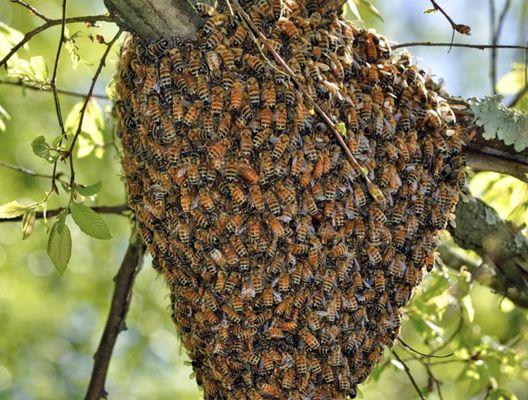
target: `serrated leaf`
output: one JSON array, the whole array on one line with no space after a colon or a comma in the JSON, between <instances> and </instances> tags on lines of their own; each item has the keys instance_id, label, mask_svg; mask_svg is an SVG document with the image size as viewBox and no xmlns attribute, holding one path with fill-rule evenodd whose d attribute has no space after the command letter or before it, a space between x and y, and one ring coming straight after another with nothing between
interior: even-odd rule
<instances>
[{"instance_id":1,"label":"serrated leaf","mask_svg":"<svg viewBox=\"0 0 528 400\"><path fill-rule=\"evenodd\" d=\"M60 275L62 274L66 269L71 257L72 242L70 230L65 223L61 228L57 220L51 228L48 244L48 254Z\"/></svg>"},{"instance_id":2,"label":"serrated leaf","mask_svg":"<svg viewBox=\"0 0 528 400\"><path fill-rule=\"evenodd\" d=\"M8 203L1 206L0 207L0 219L6 219L15 218L22 215L27 211L28 207L21 204L16 201L13 201Z\"/></svg>"},{"instance_id":3,"label":"serrated leaf","mask_svg":"<svg viewBox=\"0 0 528 400\"><path fill-rule=\"evenodd\" d=\"M84 233L95 238L103 240L107 240L112 238L108 226L99 214L98 214L89 207L83 204L73 203L70 207L71 214L75 222Z\"/></svg>"},{"instance_id":4,"label":"serrated leaf","mask_svg":"<svg viewBox=\"0 0 528 400\"><path fill-rule=\"evenodd\" d=\"M34 154L41 158L42 158L51 163L52 163L56 160L57 156L49 145L46 141L45 137L41 135L33 140L31 144Z\"/></svg>"},{"instance_id":5,"label":"serrated leaf","mask_svg":"<svg viewBox=\"0 0 528 400\"><path fill-rule=\"evenodd\" d=\"M24 240L31 236L32 233L34 229L36 221L36 213L35 209L31 209L26 212L23 216L22 222L22 226L23 240Z\"/></svg>"},{"instance_id":6,"label":"serrated leaf","mask_svg":"<svg viewBox=\"0 0 528 400\"><path fill-rule=\"evenodd\" d=\"M92 196L98 193L102 187L102 182L100 181L96 183L95 184L83 187L76 187L76 191L83 196L88 197L88 196Z\"/></svg>"}]
</instances>

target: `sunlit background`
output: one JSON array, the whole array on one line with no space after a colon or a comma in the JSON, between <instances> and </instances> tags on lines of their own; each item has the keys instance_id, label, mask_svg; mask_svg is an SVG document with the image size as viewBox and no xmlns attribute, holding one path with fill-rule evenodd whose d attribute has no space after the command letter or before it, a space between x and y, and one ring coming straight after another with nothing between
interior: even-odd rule
<instances>
[{"instance_id":1,"label":"sunlit background","mask_svg":"<svg viewBox=\"0 0 528 400\"><path fill-rule=\"evenodd\" d=\"M0 399L26 400L31 399L54 400L82 398L91 374L92 360L107 314L112 288L112 281L128 243L130 222L124 216L105 216L114 238L108 242L88 238L71 224L74 245L72 259L63 277L58 275L46 253L47 234L44 223L38 223L33 236L23 241L19 224L0 222ZM475 349L491 356L483 362L448 362L433 370L442 384L444 399L485 399L487 387L508 389L520 399L528 399L527 312L478 285L471 286L467 274L450 274L440 268L425 284L432 289L416 296L403 331L403 339L425 353L445 342L457 327L461 318L465 321L463 333L438 354L455 351L458 359L469 359ZM126 331L120 334L111 364L106 388L110 399L201 399L201 393L190 375L192 371L170 320L168 290L147 261L137 279ZM12 118L4 119L8 129L0 134L0 161L23 166L42 173L51 174L51 165L31 152L31 141L40 134L51 139L59 133L51 95L0 84L0 104ZM471 49L415 47L411 50L422 67L443 79L450 94L470 97L490 94L489 52ZM383 17L383 22L364 12L365 26L372 26L395 42L434 41L450 42L451 28L441 14L427 15L422 11L431 5L425 0L378 0L373 2ZM102 180L103 187L98 197L88 204L116 205L125 202L117 154L111 143L113 139L111 121L106 119L91 143L83 144L88 155L77 162L78 182L89 184ZM113 24L100 23L98 28L88 28L83 24L69 25L69 35L80 31L76 42L82 59L75 70L67 51L63 53L59 69L59 87L85 92L105 46L91 40L88 33L110 39L117 29ZM512 178L487 173L476 175L471 184L472 192L491 202L503 217L526 223L527 186ZM361 388L364 398L375 400L416 399L416 394L402 368L388 352L385 365ZM472 26L472 37L455 36L455 42L490 43L488 2L480 0L440 1L456 21ZM40 200L49 188L49 180L31 177L0 167L0 204L15 200L25 204ZM501 37L502 44L528 43L528 1L514 0ZM0 0L0 33L5 30L4 23L24 33L42 22L7 0ZM52 66L60 30L56 27L33 39L28 48L18 52L21 59L40 54ZM102 0L69 2L68 16L99 14L105 12ZM526 55L514 50L500 50L498 69L500 77L508 75L514 63L523 63ZM114 50L94 92L104 94L115 68L116 54ZM60 18L60 1L40 0L31 2L48 16ZM410 361L409 365L421 386L427 387L427 375L421 363ZM81 99L62 95L62 107L66 116ZM501 82L501 91L512 92L518 90L510 77ZM66 198L54 196L48 208L65 205ZM97 100L103 112L109 110L110 102ZM409 359L410 354L400 347L397 353ZM434 390L428 398L439 399ZM497 10L501 9L503 1L497 1ZM0 71L0 78L6 78L6 71ZM469 290L470 298L459 293ZM0 43L0 56L6 53ZM460 306L460 297L468 304Z\"/></svg>"}]
</instances>

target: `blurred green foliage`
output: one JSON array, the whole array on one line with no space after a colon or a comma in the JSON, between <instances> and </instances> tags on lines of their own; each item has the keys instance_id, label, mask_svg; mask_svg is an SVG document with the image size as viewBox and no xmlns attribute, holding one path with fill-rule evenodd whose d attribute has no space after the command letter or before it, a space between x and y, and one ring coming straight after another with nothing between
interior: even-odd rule
<instances>
[{"instance_id":1,"label":"blurred green foliage","mask_svg":"<svg viewBox=\"0 0 528 400\"><path fill-rule=\"evenodd\" d=\"M66 273L60 277L46 252L49 229L56 219L36 222L34 229L30 212L26 208L24 231L16 223L0 223L0 400L52 399L56 400L82 398L91 373L92 359L107 313L115 274L128 242L130 222L123 216L102 216L111 233L100 227L96 232L87 227L79 215L87 211L76 209L73 218L65 221L71 232L72 254ZM528 399L528 313L473 282L469 273L452 271L439 264L417 292L408 310L401 337L410 347L400 344L394 349L410 370L427 398L440 399L437 390L441 383L443 399ZM185 351L181 347L170 318L168 290L147 261L137 279L126 331L119 336L109 372L107 387L111 399L200 399L201 394L192 378ZM52 164L59 155L54 151L59 134L52 94L0 84L0 161L25 167L42 174L52 174ZM90 101L75 155L77 182L87 187L78 189L79 200L88 206L124 204L125 199L109 101L99 99ZM98 34L108 39L117 31L115 25L102 23L93 28L80 23L69 26L64 52L60 61L58 86L85 92L105 47L91 38ZM527 224L528 189L526 185L513 178L491 173L478 173L470 181L471 192L496 208L500 216L521 224ZM7 72L0 72L0 79L14 78L47 88L59 35L58 26L34 38L10 63ZM35 209L65 207L71 199L62 186L60 196L45 196L50 188L50 181L3 167L0 171L0 205L16 200ZM385 359L361 390L365 399L412 399L418 397L404 371L404 365L387 352ZM0 59L21 37L20 33L32 29L40 22L23 8L2 0L0 4ZM372 2L381 8L390 1L350 0L347 15L367 25L384 26ZM526 66L514 63L511 70L498 84L502 94L515 94L525 82ZM61 99L67 132L76 130L82 98L63 95ZM91 2L72 2L67 12L71 16L105 13L102 1ZM115 68L117 45L94 91L104 95ZM56 0L34 2L43 13L59 18L61 4ZM526 95L517 107L528 111L528 99ZM82 233L81 228L96 237L113 238L106 241L97 240ZM437 358L420 355L409 347L426 354L434 353ZM68 175L68 167L59 163L59 169Z\"/></svg>"}]
</instances>

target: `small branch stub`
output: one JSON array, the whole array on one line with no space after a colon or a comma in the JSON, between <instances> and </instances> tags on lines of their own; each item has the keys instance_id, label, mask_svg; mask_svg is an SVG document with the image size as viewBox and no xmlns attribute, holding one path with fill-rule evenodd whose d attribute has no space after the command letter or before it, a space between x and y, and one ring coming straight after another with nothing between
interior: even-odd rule
<instances>
[{"instance_id":1,"label":"small branch stub","mask_svg":"<svg viewBox=\"0 0 528 400\"><path fill-rule=\"evenodd\" d=\"M178 38L184 40L190 40L195 38L196 30L201 26L203 22L193 5L189 0L103 0L106 6L121 28L134 34L149 42L153 42L162 38Z\"/></svg>"}]
</instances>

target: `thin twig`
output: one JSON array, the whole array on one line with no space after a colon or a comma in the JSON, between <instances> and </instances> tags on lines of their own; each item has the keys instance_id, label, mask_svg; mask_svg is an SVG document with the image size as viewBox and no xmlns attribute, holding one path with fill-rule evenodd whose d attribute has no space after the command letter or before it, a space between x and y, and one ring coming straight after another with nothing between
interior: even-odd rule
<instances>
[{"instance_id":1,"label":"thin twig","mask_svg":"<svg viewBox=\"0 0 528 400\"><path fill-rule=\"evenodd\" d=\"M131 211L127 205L119 205L117 206L101 206L91 207L93 211L97 212L99 214L113 214L117 215L126 216L128 211ZM36 219L52 218L56 216L62 212L66 208L58 208L56 209L48 210L44 213L45 212L36 212ZM0 223L15 222L22 221L23 216L19 216L17 217L0 219Z\"/></svg>"},{"instance_id":2,"label":"thin twig","mask_svg":"<svg viewBox=\"0 0 528 400\"><path fill-rule=\"evenodd\" d=\"M440 5L434 0L430 0L435 10L437 10L441 12L451 25L454 31L455 30L457 25L454 21Z\"/></svg>"},{"instance_id":3,"label":"thin twig","mask_svg":"<svg viewBox=\"0 0 528 400\"><path fill-rule=\"evenodd\" d=\"M67 0L63 0L62 5L62 20L60 37L57 51L54 64L53 73L50 83L51 89L52 90L57 118L61 132L61 135L59 143L58 148L60 148L64 139L66 135L62 114L59 96L56 89L56 83L61 51L65 36L65 30L66 24L65 24ZM55 161L53 168L51 183L51 188L52 192L58 193L58 188L56 185L56 175L58 163Z\"/></svg>"},{"instance_id":4,"label":"thin twig","mask_svg":"<svg viewBox=\"0 0 528 400\"><path fill-rule=\"evenodd\" d=\"M13 164L8 163L0 160L0 166L15 171L22 173L29 176L48 179L52 179L53 175L49 174L45 174L39 173L25 167ZM65 180L61 179L62 173L58 172L55 176L56 180L69 186L69 183Z\"/></svg>"},{"instance_id":5,"label":"thin twig","mask_svg":"<svg viewBox=\"0 0 528 400\"><path fill-rule=\"evenodd\" d=\"M85 396L85 400L97 400L108 397L105 388L105 383L109 365L113 350L118 336L120 332L126 329L125 320L130 305L132 294L132 290L135 278L141 267L145 249L139 238L131 238L125 255L118 272L114 279L115 285L109 313L99 345L94 355L94 364L90 382Z\"/></svg>"},{"instance_id":6,"label":"thin twig","mask_svg":"<svg viewBox=\"0 0 528 400\"><path fill-rule=\"evenodd\" d=\"M412 384L419 396L421 400L426 400L419 387L407 364L405 362L396 352L395 350L390 351L392 352L395 357L402 365L404 369L404 370Z\"/></svg>"},{"instance_id":7,"label":"thin twig","mask_svg":"<svg viewBox=\"0 0 528 400\"><path fill-rule=\"evenodd\" d=\"M528 46L522 45L502 45L480 44L452 43L444 42L435 42L426 41L422 42L416 42L400 43L392 45L391 48L393 50L406 47L414 47L418 46L433 47L455 47L470 48L482 50L495 48L504 49L517 49L528 50Z\"/></svg>"},{"instance_id":8,"label":"thin twig","mask_svg":"<svg viewBox=\"0 0 528 400\"><path fill-rule=\"evenodd\" d=\"M386 200L382 192L370 179L367 172L362 168L344 141L335 124L321 107L312 97L289 66L284 60L269 43L267 38L258 28L240 5L237 0L231 0L239 15L246 24L250 30L254 32L261 40L273 57L285 70L297 87L311 104L314 109L323 119L334 135L347 157L350 163L360 172L367 184L370 193L376 202L380 203L382 206L386 205ZM228 4L231 1L227 0Z\"/></svg>"},{"instance_id":9,"label":"thin twig","mask_svg":"<svg viewBox=\"0 0 528 400\"><path fill-rule=\"evenodd\" d=\"M80 111L80 115L79 122L77 129L73 137L70 147L68 151L62 159L70 158L70 186L73 188L75 184L75 180L74 161L73 152L75 148L76 142L81 132L84 116L90 100L92 96L93 91L98 78L103 68L106 64L106 60L109 53L113 45L121 35L122 31L120 28L111 41L107 43L107 47L105 51L102 56L95 74L92 79L92 81L88 93L85 98L83 105ZM73 190L72 195L73 197Z\"/></svg>"},{"instance_id":10,"label":"thin twig","mask_svg":"<svg viewBox=\"0 0 528 400\"><path fill-rule=\"evenodd\" d=\"M497 51L496 47L491 49L490 60L489 75L493 94L497 94L496 89L497 75L496 71L497 63ZM495 38L495 29L496 13L495 0L488 0L489 7L489 11L490 39L493 45L497 45Z\"/></svg>"},{"instance_id":11,"label":"thin twig","mask_svg":"<svg viewBox=\"0 0 528 400\"><path fill-rule=\"evenodd\" d=\"M58 19L51 19L38 27L26 33L22 39L7 53L5 57L0 60L0 67L6 66L8 60L21 48L35 36L47 29L54 26L60 25L63 23L62 18ZM85 22L87 23L106 22L114 22L114 20L111 16L107 15L97 15L93 16L83 16L66 18L64 22L65 24Z\"/></svg>"},{"instance_id":12,"label":"thin twig","mask_svg":"<svg viewBox=\"0 0 528 400\"><path fill-rule=\"evenodd\" d=\"M443 349L447 347L455 338L460 332L464 324L464 318L460 317L460 319L456 328L447 340L442 344L434 349L430 354L434 354Z\"/></svg>"},{"instance_id":13,"label":"thin twig","mask_svg":"<svg viewBox=\"0 0 528 400\"><path fill-rule=\"evenodd\" d=\"M403 339L399 338L398 339L398 340L404 348L405 348L425 358L447 358L453 356L454 353L451 353L444 355L437 356L432 353L429 354L423 353L415 349L404 341Z\"/></svg>"},{"instance_id":14,"label":"thin twig","mask_svg":"<svg viewBox=\"0 0 528 400\"><path fill-rule=\"evenodd\" d=\"M493 45L498 45L502 31L505 19L508 13L509 9L511 5L511 0L506 0L506 1L500 15L496 27L495 24L495 7L494 0L490 0L490 9L491 37ZM490 79L491 81L493 94L497 94L497 83L498 79L497 74L497 64L498 48L493 48L491 53L490 68Z\"/></svg>"},{"instance_id":15,"label":"thin twig","mask_svg":"<svg viewBox=\"0 0 528 400\"><path fill-rule=\"evenodd\" d=\"M8 85L21 87L23 89L27 89L35 91L46 92L52 92L51 88L46 86L42 87L37 85L33 85L23 81L22 78L16 81L0 79L0 85ZM61 88L56 88L56 92L60 94L77 97L85 97L87 93L78 92L65 89ZM104 100L110 100L110 98L106 95L97 94L93 94L92 97Z\"/></svg>"},{"instance_id":16,"label":"thin twig","mask_svg":"<svg viewBox=\"0 0 528 400\"><path fill-rule=\"evenodd\" d=\"M11 2L20 5L25 8L29 10L30 12L31 13L38 17L47 22L51 19L36 9L36 8L22 0L11 0Z\"/></svg>"}]
</instances>

